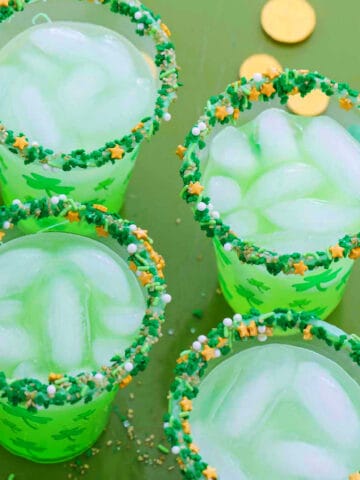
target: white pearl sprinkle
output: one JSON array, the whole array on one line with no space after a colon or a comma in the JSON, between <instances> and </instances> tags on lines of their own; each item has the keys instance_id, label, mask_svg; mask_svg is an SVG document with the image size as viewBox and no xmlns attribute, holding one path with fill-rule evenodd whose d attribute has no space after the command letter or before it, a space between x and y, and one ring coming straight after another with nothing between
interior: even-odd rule
<instances>
[{"instance_id":1,"label":"white pearl sprinkle","mask_svg":"<svg viewBox=\"0 0 360 480\"><path fill-rule=\"evenodd\" d=\"M10 228L11 224L9 221L5 221L3 224L3 229L7 230L8 229Z\"/></svg>"},{"instance_id":2,"label":"white pearl sprinkle","mask_svg":"<svg viewBox=\"0 0 360 480\"><path fill-rule=\"evenodd\" d=\"M258 330L259 334L263 334L266 333L266 326L264 325L260 325L262 326L258 326Z\"/></svg>"},{"instance_id":3,"label":"white pearl sprinkle","mask_svg":"<svg viewBox=\"0 0 360 480\"><path fill-rule=\"evenodd\" d=\"M127 372L131 372L132 371L134 367L133 363L129 362L126 362L124 366L124 367Z\"/></svg>"},{"instance_id":4,"label":"white pearl sprinkle","mask_svg":"<svg viewBox=\"0 0 360 480\"><path fill-rule=\"evenodd\" d=\"M166 304L169 304L172 300L172 298L170 294L166 293L161 296L162 301Z\"/></svg>"},{"instance_id":5,"label":"white pearl sprinkle","mask_svg":"<svg viewBox=\"0 0 360 480\"><path fill-rule=\"evenodd\" d=\"M61 201L66 201L67 200L67 196L65 194L61 194L60 193L59 198Z\"/></svg>"},{"instance_id":6,"label":"white pearl sprinkle","mask_svg":"<svg viewBox=\"0 0 360 480\"><path fill-rule=\"evenodd\" d=\"M163 116L163 120L167 122L169 122L170 121L172 117L170 113L168 112L166 112Z\"/></svg>"},{"instance_id":7,"label":"white pearl sprinkle","mask_svg":"<svg viewBox=\"0 0 360 480\"><path fill-rule=\"evenodd\" d=\"M127 246L127 252L131 255L135 254L137 251L137 245L133 243L132 243Z\"/></svg>"},{"instance_id":8,"label":"white pearl sprinkle","mask_svg":"<svg viewBox=\"0 0 360 480\"><path fill-rule=\"evenodd\" d=\"M193 127L192 132L193 135L195 136L199 136L201 132L200 128L196 126L197 127Z\"/></svg>"},{"instance_id":9,"label":"white pearl sprinkle","mask_svg":"<svg viewBox=\"0 0 360 480\"><path fill-rule=\"evenodd\" d=\"M224 250L229 252L230 251L232 250L232 244L230 243L225 243L224 246Z\"/></svg>"},{"instance_id":10,"label":"white pearl sprinkle","mask_svg":"<svg viewBox=\"0 0 360 480\"><path fill-rule=\"evenodd\" d=\"M197 205L197 210L200 211L205 211L207 207L206 203L202 202L199 202Z\"/></svg>"},{"instance_id":11,"label":"white pearl sprinkle","mask_svg":"<svg viewBox=\"0 0 360 480\"><path fill-rule=\"evenodd\" d=\"M17 205L20 206L22 204L20 200L18 199L14 199L12 202L13 205Z\"/></svg>"},{"instance_id":12,"label":"white pearl sprinkle","mask_svg":"<svg viewBox=\"0 0 360 480\"><path fill-rule=\"evenodd\" d=\"M215 219L219 219L220 218L220 214L219 212L214 210L214 211L211 212L211 216Z\"/></svg>"},{"instance_id":13,"label":"white pearl sprinkle","mask_svg":"<svg viewBox=\"0 0 360 480\"><path fill-rule=\"evenodd\" d=\"M194 341L192 345L192 348L196 351L200 351L202 347L201 343L198 341Z\"/></svg>"},{"instance_id":14,"label":"white pearl sprinkle","mask_svg":"<svg viewBox=\"0 0 360 480\"><path fill-rule=\"evenodd\" d=\"M180 447L178 446L173 446L171 450L171 451L174 455L178 455L180 452Z\"/></svg>"},{"instance_id":15,"label":"white pearl sprinkle","mask_svg":"<svg viewBox=\"0 0 360 480\"><path fill-rule=\"evenodd\" d=\"M228 106L227 108L227 112L230 116L231 115L234 113L234 107L230 106Z\"/></svg>"},{"instance_id":16,"label":"white pearl sprinkle","mask_svg":"<svg viewBox=\"0 0 360 480\"><path fill-rule=\"evenodd\" d=\"M241 322L243 318L241 314L237 313L233 316L233 320L236 322Z\"/></svg>"},{"instance_id":17,"label":"white pearl sprinkle","mask_svg":"<svg viewBox=\"0 0 360 480\"><path fill-rule=\"evenodd\" d=\"M206 129L207 127L205 122L201 121L200 123L199 121L198 127L200 130L201 131L207 130Z\"/></svg>"},{"instance_id":18,"label":"white pearl sprinkle","mask_svg":"<svg viewBox=\"0 0 360 480\"><path fill-rule=\"evenodd\" d=\"M58 204L60 200L58 196L55 196L51 197L51 203L55 205L57 205Z\"/></svg>"},{"instance_id":19,"label":"white pearl sprinkle","mask_svg":"<svg viewBox=\"0 0 360 480\"><path fill-rule=\"evenodd\" d=\"M144 30L145 27L143 23L139 23L137 26L137 30L141 31Z\"/></svg>"},{"instance_id":20,"label":"white pearl sprinkle","mask_svg":"<svg viewBox=\"0 0 360 480\"><path fill-rule=\"evenodd\" d=\"M38 147L39 145L40 144L36 141L34 141L30 144L34 147Z\"/></svg>"},{"instance_id":21,"label":"white pearl sprinkle","mask_svg":"<svg viewBox=\"0 0 360 480\"><path fill-rule=\"evenodd\" d=\"M99 372L95 374L94 378L97 380L103 380L104 376L103 378L103 374L102 374Z\"/></svg>"},{"instance_id":22,"label":"white pearl sprinkle","mask_svg":"<svg viewBox=\"0 0 360 480\"><path fill-rule=\"evenodd\" d=\"M219 349L215 349L214 354L215 358L219 358L221 355L221 351Z\"/></svg>"},{"instance_id":23,"label":"white pearl sprinkle","mask_svg":"<svg viewBox=\"0 0 360 480\"><path fill-rule=\"evenodd\" d=\"M134 224L131 224L129 227L130 231L135 231L137 228L138 227Z\"/></svg>"},{"instance_id":24,"label":"white pearl sprinkle","mask_svg":"<svg viewBox=\"0 0 360 480\"><path fill-rule=\"evenodd\" d=\"M258 341L263 342L265 342L267 339L267 335L263 334L261 334L257 336L258 340Z\"/></svg>"},{"instance_id":25,"label":"white pearl sprinkle","mask_svg":"<svg viewBox=\"0 0 360 480\"><path fill-rule=\"evenodd\" d=\"M228 317L223 320L223 325L227 327L230 327L232 324L233 323L231 318Z\"/></svg>"},{"instance_id":26,"label":"white pearl sprinkle","mask_svg":"<svg viewBox=\"0 0 360 480\"><path fill-rule=\"evenodd\" d=\"M142 13L139 11L137 11L134 16L135 19L138 20L142 18Z\"/></svg>"},{"instance_id":27,"label":"white pearl sprinkle","mask_svg":"<svg viewBox=\"0 0 360 480\"><path fill-rule=\"evenodd\" d=\"M253 76L253 78L255 82L259 82L263 80L263 75L260 73L255 73Z\"/></svg>"},{"instance_id":28,"label":"white pearl sprinkle","mask_svg":"<svg viewBox=\"0 0 360 480\"><path fill-rule=\"evenodd\" d=\"M198 337L198 341L203 344L204 343L207 341L207 337L205 335L201 335Z\"/></svg>"},{"instance_id":29,"label":"white pearl sprinkle","mask_svg":"<svg viewBox=\"0 0 360 480\"><path fill-rule=\"evenodd\" d=\"M47 388L47 393L49 397L53 397L55 395L56 391L56 387L53 385L49 385Z\"/></svg>"},{"instance_id":30,"label":"white pearl sprinkle","mask_svg":"<svg viewBox=\"0 0 360 480\"><path fill-rule=\"evenodd\" d=\"M170 426L169 422L165 422L163 425L164 430L165 429L169 427Z\"/></svg>"}]
</instances>

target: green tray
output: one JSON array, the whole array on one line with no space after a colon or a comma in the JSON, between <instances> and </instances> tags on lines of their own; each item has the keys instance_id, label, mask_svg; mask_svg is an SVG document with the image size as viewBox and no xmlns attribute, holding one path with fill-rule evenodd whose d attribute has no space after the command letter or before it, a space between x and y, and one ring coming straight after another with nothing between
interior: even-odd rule
<instances>
[{"instance_id":1,"label":"green tray","mask_svg":"<svg viewBox=\"0 0 360 480\"><path fill-rule=\"evenodd\" d=\"M0 448L0 480L7 480L11 473L15 474L14 480L60 480L85 478L89 480L179 480L180 476L172 454L168 455L163 466L150 466L138 461L137 457L147 452L152 458L159 457L160 452L128 440L126 431L118 414L126 414L129 408L134 410L133 424L135 433L142 441L151 434L155 435L154 444L164 443L162 432L162 415L167 407L166 394L171 381L175 361L181 349L189 346L196 336L207 331L231 311L222 296L217 293L217 273L212 245L192 218L191 211L179 197L181 186L178 170L180 165L173 152L199 116L209 96L222 90L232 79L236 79L241 61L253 53L271 53L285 66L317 70L336 80L346 81L355 88L360 88L360 73L357 60L358 20L360 13L359 0L328 1L310 0L317 12L318 24L313 36L305 43L288 47L277 44L268 39L259 26L260 10L266 0L147 0L146 4L160 14L172 30L179 63L182 67L181 80L187 85L181 90L178 103L172 108L173 120L169 125L163 125L162 130L150 143L142 147L128 193L123 214L149 229L158 249L167 259L167 277L174 300L168 309L163 338L153 350L149 368L131 388L120 393L117 402L119 410L114 412L110 425L98 444L100 452L92 458L81 457L82 467L72 469L68 463L49 466L37 465L15 457ZM357 262L343 301L329 320L349 332L360 334L360 297L358 293L360 281L360 262ZM202 320L192 316L192 311L203 310ZM120 450L116 449L116 440L121 441ZM114 442L111 446L105 445L110 439ZM87 470L83 476L80 470Z\"/></svg>"}]
</instances>

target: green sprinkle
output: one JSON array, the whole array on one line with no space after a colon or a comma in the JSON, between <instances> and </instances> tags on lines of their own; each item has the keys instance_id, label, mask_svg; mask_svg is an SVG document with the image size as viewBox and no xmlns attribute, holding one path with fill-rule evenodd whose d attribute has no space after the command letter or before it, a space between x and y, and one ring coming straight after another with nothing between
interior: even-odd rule
<instances>
[{"instance_id":1,"label":"green sprinkle","mask_svg":"<svg viewBox=\"0 0 360 480\"><path fill-rule=\"evenodd\" d=\"M164 446L165 445L159 444L157 447L160 452L167 454L169 453L169 449Z\"/></svg>"}]
</instances>

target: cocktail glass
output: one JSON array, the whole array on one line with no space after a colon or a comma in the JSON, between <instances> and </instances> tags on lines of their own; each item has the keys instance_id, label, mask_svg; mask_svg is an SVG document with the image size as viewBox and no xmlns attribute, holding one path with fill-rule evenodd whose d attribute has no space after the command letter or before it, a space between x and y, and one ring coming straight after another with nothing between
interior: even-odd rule
<instances>
[{"instance_id":1,"label":"cocktail glass","mask_svg":"<svg viewBox=\"0 0 360 480\"><path fill-rule=\"evenodd\" d=\"M271 313L261 315L255 311L243 316L239 314L226 318L206 335L199 336L190 349L182 352L175 370L176 376L170 390L169 413L165 415L165 432L185 478L221 480L256 478L285 479L358 478L360 442L360 359L359 355L360 339L356 336L347 334L307 312L296 312L284 309L278 309Z\"/></svg>"},{"instance_id":2,"label":"cocktail glass","mask_svg":"<svg viewBox=\"0 0 360 480\"><path fill-rule=\"evenodd\" d=\"M126 387L137 374L147 367L149 350L159 338L164 317L164 307L172 298L167 294L163 274L164 260L154 250L146 231L114 214L110 214L103 205L84 205L62 197L55 205L48 197L22 204L18 201L0 210L2 243L0 249L8 250L26 239L31 239L32 246L21 255L27 267L21 266L25 277L31 276L32 286L21 289L24 278L16 280L16 272L2 272L2 317L0 321L0 332L3 341L12 332L19 344L16 350L12 349L4 360L9 369L8 377L0 364L0 444L13 453L39 463L53 463L67 460L85 451L95 442L107 424L113 401L119 389ZM64 327L74 313L73 305L79 314L75 322L82 321L83 313L87 311L85 323L75 330L85 338L87 347L82 349L81 367L67 371L56 369L58 354L62 358L61 362L66 364L78 344L72 326ZM127 289L120 286L118 273L114 272L118 261L131 270L122 269L129 277L141 301L140 315L131 307L119 315L115 311L128 294ZM50 216L57 224L68 223L72 233L42 231L31 235L23 235L25 223ZM38 320L32 319L34 324L29 331L24 323L20 325L11 311L25 305L29 317L38 311ZM40 242L44 248L44 236L47 244L57 243L60 253L55 248L56 262L48 271L49 263L39 254ZM28 354L32 349L32 341L22 337L31 335L41 335L41 340L34 338L38 349L54 345L47 356ZM63 250L63 244L69 241L77 248L84 241L93 243L85 247L85 256L75 259L73 250ZM116 308L108 318L110 324L99 329L99 316L107 307ZM101 270L102 275L110 276L112 280L101 280L96 271L98 262L102 262L104 247L110 252ZM35 285L47 288L50 282L55 282L48 297L34 292ZM10 364L16 356L22 372L32 371L17 377ZM95 343L103 338L106 330L110 336L102 343L98 344L100 353L93 353L89 363L89 352L95 352ZM58 349L52 341L51 335L59 336L64 345ZM127 328L136 315L136 329L128 337ZM86 304L74 300L73 295L80 295L81 290L87 298ZM9 350L9 345L0 342L0 355ZM82 224L87 224L88 237L84 236ZM56 371L48 373L49 360ZM61 305L60 312L54 311L53 305ZM48 322L51 316L55 322L50 329ZM96 355L100 355L103 363L97 364ZM109 349L101 347L107 342L112 345ZM91 315L92 328L86 330ZM5 262L11 269L11 256ZM87 278L95 285L90 290ZM33 370L43 372L36 377ZM134 288L129 294L134 299ZM40 328L38 323L43 321L45 325Z\"/></svg>"},{"instance_id":3,"label":"cocktail glass","mask_svg":"<svg viewBox=\"0 0 360 480\"><path fill-rule=\"evenodd\" d=\"M157 132L162 120L168 121L172 118L167 108L177 96L178 80L178 73L173 45L170 40L171 33L165 24L139 1L123 2L111 1L86 3L74 0L26 1L21 0L16 2L10 1L0 6L0 44L5 45L17 35L35 24L60 21L85 22L94 26L105 27L124 36L143 56L143 67L152 71L155 99L152 111L144 118L140 117L129 130L118 128L118 138L108 138L101 144L88 148L84 145L77 145L70 151L55 151L47 145L35 138L28 138L26 131L17 131L13 125L6 124L1 114L1 101L11 102L12 98L3 98L10 94L8 87L3 85L4 92L0 92L0 120L5 123L0 125L0 183L3 200L6 204L16 197L25 200L37 198L42 195L70 194L79 201L105 204L112 211L119 211L124 199L124 195L142 142ZM74 94L74 116L77 109L82 108L76 98L88 85L75 84L73 88L78 92L68 91L69 95ZM54 118L45 119L41 117L39 108L35 108L34 122L45 122L44 129ZM55 76L55 86L50 87L56 93L61 92L61 79ZM115 103L108 103L111 111L120 107ZM63 134L60 130L60 146L63 142ZM101 106L102 98L99 93L99 98L97 106ZM62 97L62 93L59 98L59 103L63 103ZM34 62L30 62L31 69L36 61L34 57ZM111 115L108 111L101 115ZM27 111L26 115L31 116L31 112ZM101 54L97 58L101 63ZM89 81L85 74L84 80ZM84 126L85 133L88 127Z\"/></svg>"},{"instance_id":4,"label":"cocktail glass","mask_svg":"<svg viewBox=\"0 0 360 480\"><path fill-rule=\"evenodd\" d=\"M320 90L331 99L326 115L334 118L353 135L355 144L359 139L359 93L343 83L337 83L317 73L287 69L284 73L270 72L266 75L257 74L250 80L245 79L229 85L224 93L210 98L204 114L188 135L183 145L178 146L177 155L184 160L180 172L184 183L182 196L193 208L195 218L214 244L219 276L219 282L225 298L234 311L246 311L251 307L267 313L280 305L299 310L306 309L325 319L341 300L355 259L360 257L360 234L356 231L344 236L345 231L334 237L333 243L308 251L289 251L278 253L248 238L246 234L240 237L224 219L216 204L204 188L205 181L204 172L209 151L209 145L216 134L225 126L241 126L256 118L259 113L267 113L270 106L285 110L289 98L299 94L306 97L316 90ZM352 196L358 202L360 167L343 182ZM348 159L345 153L341 164L333 175L347 175ZM244 165L237 169L246 174L248 151L245 151ZM299 208L293 219L294 223L301 219L303 213ZM285 149L278 153L285 158L288 153ZM243 202L244 216L249 206ZM229 191L224 191L224 199L230 196ZM301 237L304 233L297 228L297 235ZM348 213L345 205L343 214ZM271 148L276 149L276 143Z\"/></svg>"}]
</instances>

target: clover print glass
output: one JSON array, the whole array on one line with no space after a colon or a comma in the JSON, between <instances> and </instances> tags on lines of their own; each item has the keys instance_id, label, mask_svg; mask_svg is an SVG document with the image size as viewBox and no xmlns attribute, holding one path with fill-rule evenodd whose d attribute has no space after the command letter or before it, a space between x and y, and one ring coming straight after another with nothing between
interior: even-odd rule
<instances>
[{"instance_id":1,"label":"clover print glass","mask_svg":"<svg viewBox=\"0 0 360 480\"><path fill-rule=\"evenodd\" d=\"M221 288L226 299L235 311L246 311L252 306L265 313L280 305L295 309L308 309L325 319L341 299L355 259L360 256L360 178L359 95L344 84L338 84L318 74L287 70L283 74L255 75L254 79L230 85L224 94L212 98L204 115L186 138L185 146L179 146L178 154L185 159L181 171L184 182L183 197L194 206L195 217L214 242ZM321 88L331 100L326 112L320 116L308 117L293 114L287 107L288 100L300 92L306 96Z\"/></svg>"},{"instance_id":2,"label":"clover print glass","mask_svg":"<svg viewBox=\"0 0 360 480\"><path fill-rule=\"evenodd\" d=\"M30 3L21 1L9 7L0 6L0 76L2 80L0 88L0 184L4 202L9 203L14 197L29 200L44 195L70 194L80 201L103 203L113 212L120 209L142 140L151 137L159 128L161 119L170 120L168 108L177 93L177 70L174 51L169 39L170 30L164 24L139 2L104 3L86 3L76 0L36 1Z\"/></svg>"},{"instance_id":3,"label":"clover print glass","mask_svg":"<svg viewBox=\"0 0 360 480\"><path fill-rule=\"evenodd\" d=\"M176 379L171 388L169 413L165 418L165 430L172 447L172 452L177 455L185 478L216 480L241 480L267 478L271 480L346 480L360 469L360 374L359 339L348 335L308 313L297 313L282 309L270 314L242 316L238 314L232 319L227 318L207 335L194 342L190 350L183 351L176 367Z\"/></svg>"},{"instance_id":4,"label":"clover print glass","mask_svg":"<svg viewBox=\"0 0 360 480\"><path fill-rule=\"evenodd\" d=\"M108 214L103 206L86 207L69 200L62 200L56 205L45 199L24 204L16 203L0 212L3 228L1 232L0 263L2 270L0 300L0 444L12 452L37 462L49 463L67 460L90 448L106 426L114 398L119 387L126 387L137 373L146 367L149 348L158 339L165 305L169 300L162 274L163 260L153 249L146 232L126 221ZM39 215L70 219L73 233L49 232L21 235L24 223ZM83 235L81 225L85 221L92 230L88 237Z\"/></svg>"}]
</instances>

